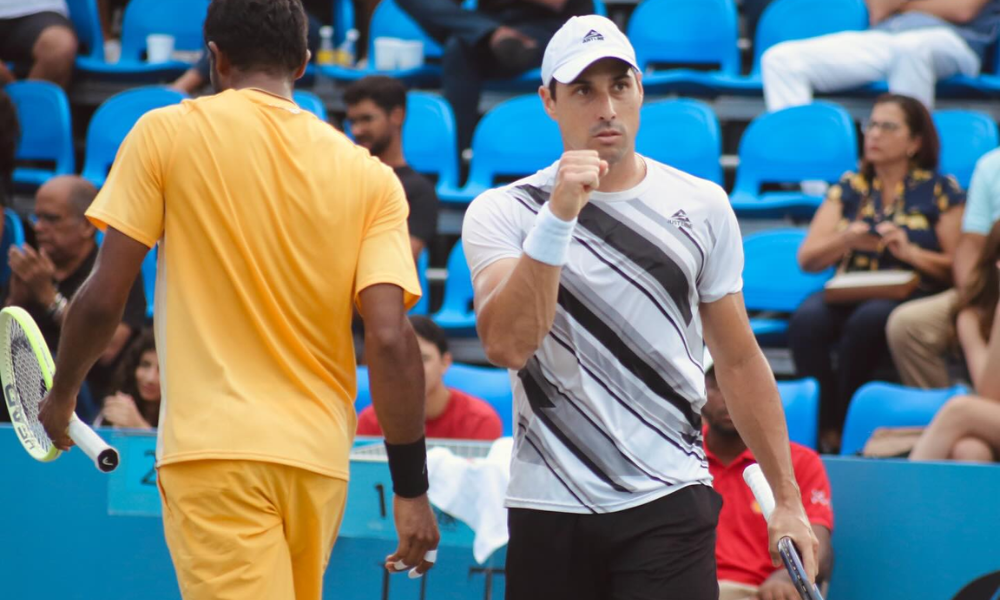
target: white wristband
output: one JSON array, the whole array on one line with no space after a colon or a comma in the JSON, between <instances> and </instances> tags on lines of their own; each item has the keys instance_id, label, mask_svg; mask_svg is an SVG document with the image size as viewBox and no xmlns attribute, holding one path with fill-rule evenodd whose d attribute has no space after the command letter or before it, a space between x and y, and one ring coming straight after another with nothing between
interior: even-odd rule
<instances>
[{"instance_id":1,"label":"white wristband","mask_svg":"<svg viewBox=\"0 0 1000 600\"><path fill-rule=\"evenodd\" d=\"M553 266L562 266L566 264L573 231L577 222L576 217L571 221L566 221L559 218L552 213L547 202L542 207L536 217L534 226L525 239L522 248L528 256L540 262Z\"/></svg>"}]
</instances>

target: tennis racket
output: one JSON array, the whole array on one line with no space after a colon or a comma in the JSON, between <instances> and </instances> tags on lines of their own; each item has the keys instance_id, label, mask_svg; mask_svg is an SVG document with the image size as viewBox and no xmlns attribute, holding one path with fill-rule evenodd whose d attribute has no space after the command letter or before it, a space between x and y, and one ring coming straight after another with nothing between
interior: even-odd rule
<instances>
[{"instance_id":1,"label":"tennis racket","mask_svg":"<svg viewBox=\"0 0 1000 600\"><path fill-rule=\"evenodd\" d=\"M22 445L33 458L43 462L55 460L61 453L52 443L38 417L39 405L51 387L54 370L54 363L43 336L31 316L24 310L18 307L8 307L0 311L0 378L3 384L4 396L13 427ZM119 465L119 454L73 413L69 425L69 436L94 462L96 467L103 472L113 471Z\"/></svg>"},{"instance_id":2,"label":"tennis racket","mask_svg":"<svg viewBox=\"0 0 1000 600\"><path fill-rule=\"evenodd\" d=\"M793 583L803 600L824 600L818 589L809 579L798 552L791 538L785 537L778 541L778 551L784 565L791 578ZM763 513L765 520L769 520L775 505L773 493L758 464L753 464L745 469L743 475L745 481L752 491Z\"/></svg>"}]
</instances>

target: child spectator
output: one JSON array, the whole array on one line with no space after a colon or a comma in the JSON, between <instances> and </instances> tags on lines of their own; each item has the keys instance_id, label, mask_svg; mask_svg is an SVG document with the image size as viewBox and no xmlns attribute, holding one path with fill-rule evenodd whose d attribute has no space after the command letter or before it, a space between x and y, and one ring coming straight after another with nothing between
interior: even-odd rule
<instances>
[{"instance_id":1,"label":"child spectator","mask_svg":"<svg viewBox=\"0 0 1000 600\"><path fill-rule=\"evenodd\" d=\"M161 396L158 360L153 333L146 328L128 347L119 370L114 394L105 398L103 408L94 425L98 425L150 430L157 428Z\"/></svg>"}]
</instances>

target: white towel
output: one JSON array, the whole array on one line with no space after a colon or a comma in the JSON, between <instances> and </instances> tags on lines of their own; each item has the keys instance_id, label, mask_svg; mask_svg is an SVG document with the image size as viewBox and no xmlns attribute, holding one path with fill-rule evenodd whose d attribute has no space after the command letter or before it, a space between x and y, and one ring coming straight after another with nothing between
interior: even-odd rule
<instances>
[{"instance_id":1,"label":"white towel","mask_svg":"<svg viewBox=\"0 0 1000 600\"><path fill-rule=\"evenodd\" d=\"M468 459L455 456L450 450L440 447L430 449L427 456L430 486L429 499L436 507L467 524L475 533L473 548L474 559L482 565L493 552L505 545L508 541L507 512L503 504L509 477L509 470L513 441L510 437L498 439L493 445L487 457L479 459Z\"/></svg>"}]
</instances>

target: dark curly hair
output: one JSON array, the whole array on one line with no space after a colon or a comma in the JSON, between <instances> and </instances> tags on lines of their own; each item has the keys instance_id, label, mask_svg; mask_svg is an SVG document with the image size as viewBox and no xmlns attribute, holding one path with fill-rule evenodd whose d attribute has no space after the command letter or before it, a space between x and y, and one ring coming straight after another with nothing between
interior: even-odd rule
<instances>
[{"instance_id":1,"label":"dark curly hair","mask_svg":"<svg viewBox=\"0 0 1000 600\"><path fill-rule=\"evenodd\" d=\"M140 413L147 422L157 428L159 412L159 403L144 402L140 395L135 373L141 363L143 355L149 351L156 351L155 341L153 333L149 328L142 330L129 345L124 354L116 374L115 385L114 389L132 397Z\"/></svg>"},{"instance_id":2,"label":"dark curly hair","mask_svg":"<svg viewBox=\"0 0 1000 600\"><path fill-rule=\"evenodd\" d=\"M278 75L292 74L305 62L308 50L307 39L307 17L300 0L211 0L203 30L206 46L211 40L228 57L234 67L242 71L262 71Z\"/></svg>"},{"instance_id":3,"label":"dark curly hair","mask_svg":"<svg viewBox=\"0 0 1000 600\"><path fill-rule=\"evenodd\" d=\"M13 191L13 172L15 165L15 155L20 136L20 127L16 109L10 96L0 87L0 206L7 206Z\"/></svg>"},{"instance_id":4,"label":"dark curly hair","mask_svg":"<svg viewBox=\"0 0 1000 600\"><path fill-rule=\"evenodd\" d=\"M365 77L350 84L344 91L344 101L346 105L351 106L366 100L370 100L387 114L398 108L406 108L407 91L406 87L400 80L387 76L375 75Z\"/></svg>"}]
</instances>

